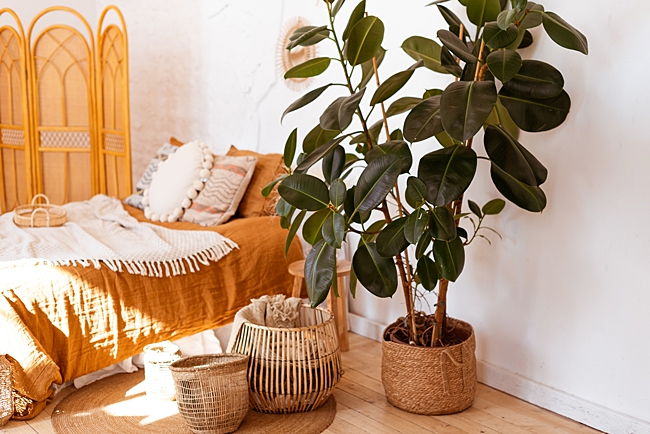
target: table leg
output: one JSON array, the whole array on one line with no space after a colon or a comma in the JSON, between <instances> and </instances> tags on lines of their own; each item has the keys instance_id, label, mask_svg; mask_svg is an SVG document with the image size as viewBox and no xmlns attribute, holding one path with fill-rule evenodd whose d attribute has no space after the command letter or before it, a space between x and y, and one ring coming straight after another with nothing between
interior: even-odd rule
<instances>
[{"instance_id":1,"label":"table leg","mask_svg":"<svg viewBox=\"0 0 650 434\"><path fill-rule=\"evenodd\" d=\"M302 287L302 283L303 279L302 277L295 276L297 277L294 277L294 283L292 291L292 297L301 298Z\"/></svg>"}]
</instances>

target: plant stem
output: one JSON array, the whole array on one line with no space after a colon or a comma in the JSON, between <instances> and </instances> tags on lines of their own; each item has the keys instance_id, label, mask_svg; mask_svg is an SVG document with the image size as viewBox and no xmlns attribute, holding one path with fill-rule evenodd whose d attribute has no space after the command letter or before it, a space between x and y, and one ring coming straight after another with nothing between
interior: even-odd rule
<instances>
[{"instance_id":1,"label":"plant stem","mask_svg":"<svg viewBox=\"0 0 650 434\"><path fill-rule=\"evenodd\" d=\"M449 281L445 278L441 279L438 294L438 299L434 316L435 323L432 336L431 345L432 347L439 346L438 343L442 344L441 340L446 318L446 311L447 293Z\"/></svg>"}]
</instances>

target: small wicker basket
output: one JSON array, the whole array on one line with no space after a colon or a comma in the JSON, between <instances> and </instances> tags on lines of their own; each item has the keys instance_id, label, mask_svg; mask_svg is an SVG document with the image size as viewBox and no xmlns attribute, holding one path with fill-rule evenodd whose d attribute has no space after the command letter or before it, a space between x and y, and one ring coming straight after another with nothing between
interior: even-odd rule
<instances>
[{"instance_id":1,"label":"small wicker basket","mask_svg":"<svg viewBox=\"0 0 650 434\"><path fill-rule=\"evenodd\" d=\"M176 389L176 399L180 413L189 429L196 434L218 434L231 433L237 429L248 412L249 406L248 402L247 371L248 357L240 354L215 354L189 357L175 362L170 366Z\"/></svg>"},{"instance_id":2,"label":"small wicker basket","mask_svg":"<svg viewBox=\"0 0 650 434\"><path fill-rule=\"evenodd\" d=\"M172 401L175 399L175 388L174 383L170 369L170 365L181 358L181 353L179 347L167 341L163 342L144 346L145 387L147 395L163 400Z\"/></svg>"},{"instance_id":3,"label":"small wicker basket","mask_svg":"<svg viewBox=\"0 0 650 434\"><path fill-rule=\"evenodd\" d=\"M325 403L340 380L343 373L337 332L331 311L320 308L313 309L307 305L302 305L300 309L300 328L276 328L244 323L239 331L232 349L233 353L249 354L248 376L249 394L251 405L255 410L268 413L289 413L309 411L316 409Z\"/></svg>"},{"instance_id":4,"label":"small wicker basket","mask_svg":"<svg viewBox=\"0 0 650 434\"><path fill-rule=\"evenodd\" d=\"M8 420L12 417L14 410L12 392L12 380L11 365L9 362L4 356L0 356L0 427L6 424Z\"/></svg>"},{"instance_id":5,"label":"small wicker basket","mask_svg":"<svg viewBox=\"0 0 650 434\"><path fill-rule=\"evenodd\" d=\"M47 196L43 194L38 194L34 196L30 205L22 205L15 208L13 220L16 225L20 227L56 227L61 226L67 222L67 213L64 207L56 205L51 205ZM46 203L36 203L37 198L43 198Z\"/></svg>"}]
</instances>

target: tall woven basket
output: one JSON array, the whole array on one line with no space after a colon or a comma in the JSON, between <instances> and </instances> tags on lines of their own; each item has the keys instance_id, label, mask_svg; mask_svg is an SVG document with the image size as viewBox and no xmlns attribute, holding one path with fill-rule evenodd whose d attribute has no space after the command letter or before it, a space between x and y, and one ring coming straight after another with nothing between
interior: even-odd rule
<instances>
[{"instance_id":1,"label":"tall woven basket","mask_svg":"<svg viewBox=\"0 0 650 434\"><path fill-rule=\"evenodd\" d=\"M467 337L461 344L445 347L418 347L382 340L382 380L388 401L396 407L412 413L431 415L449 414L461 411L471 406L475 396L477 377L475 351L476 346L474 332L470 324L459 320L448 318L448 323L464 332Z\"/></svg>"},{"instance_id":2,"label":"tall woven basket","mask_svg":"<svg viewBox=\"0 0 650 434\"><path fill-rule=\"evenodd\" d=\"M240 354L215 354L190 357L173 362L170 366L176 389L176 398L180 414L191 431L196 434L221 434L230 433L237 430L247 413L249 408L248 400L247 373L248 357Z\"/></svg>"},{"instance_id":3,"label":"tall woven basket","mask_svg":"<svg viewBox=\"0 0 650 434\"><path fill-rule=\"evenodd\" d=\"M7 359L2 355L0 355L0 427L6 424L13 414L14 410L12 392L12 380L11 365Z\"/></svg>"},{"instance_id":4,"label":"tall woven basket","mask_svg":"<svg viewBox=\"0 0 650 434\"><path fill-rule=\"evenodd\" d=\"M249 355L248 376L249 394L251 406L257 411L269 413L288 413L310 411L319 407L329 398L342 376L340 350L337 333L333 317L330 311L320 308L313 309L307 305L300 306L300 328L274 328L245 323L241 327L231 351Z\"/></svg>"}]
</instances>

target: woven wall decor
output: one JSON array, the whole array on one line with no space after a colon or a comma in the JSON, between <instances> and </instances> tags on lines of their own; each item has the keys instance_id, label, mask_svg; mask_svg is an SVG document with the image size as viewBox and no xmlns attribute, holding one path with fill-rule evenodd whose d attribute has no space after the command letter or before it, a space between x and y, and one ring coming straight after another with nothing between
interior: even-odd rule
<instances>
[{"instance_id":1,"label":"woven wall decor","mask_svg":"<svg viewBox=\"0 0 650 434\"><path fill-rule=\"evenodd\" d=\"M276 52L278 73L281 78L285 73L293 67L316 57L318 52L316 46L296 47L290 51L285 48L290 43L290 38L294 31L302 27L310 25L306 19L302 17L293 17L286 22L283 26L279 36ZM297 92L306 89L312 82L314 78L289 78L291 79L282 80L288 88Z\"/></svg>"}]
</instances>

